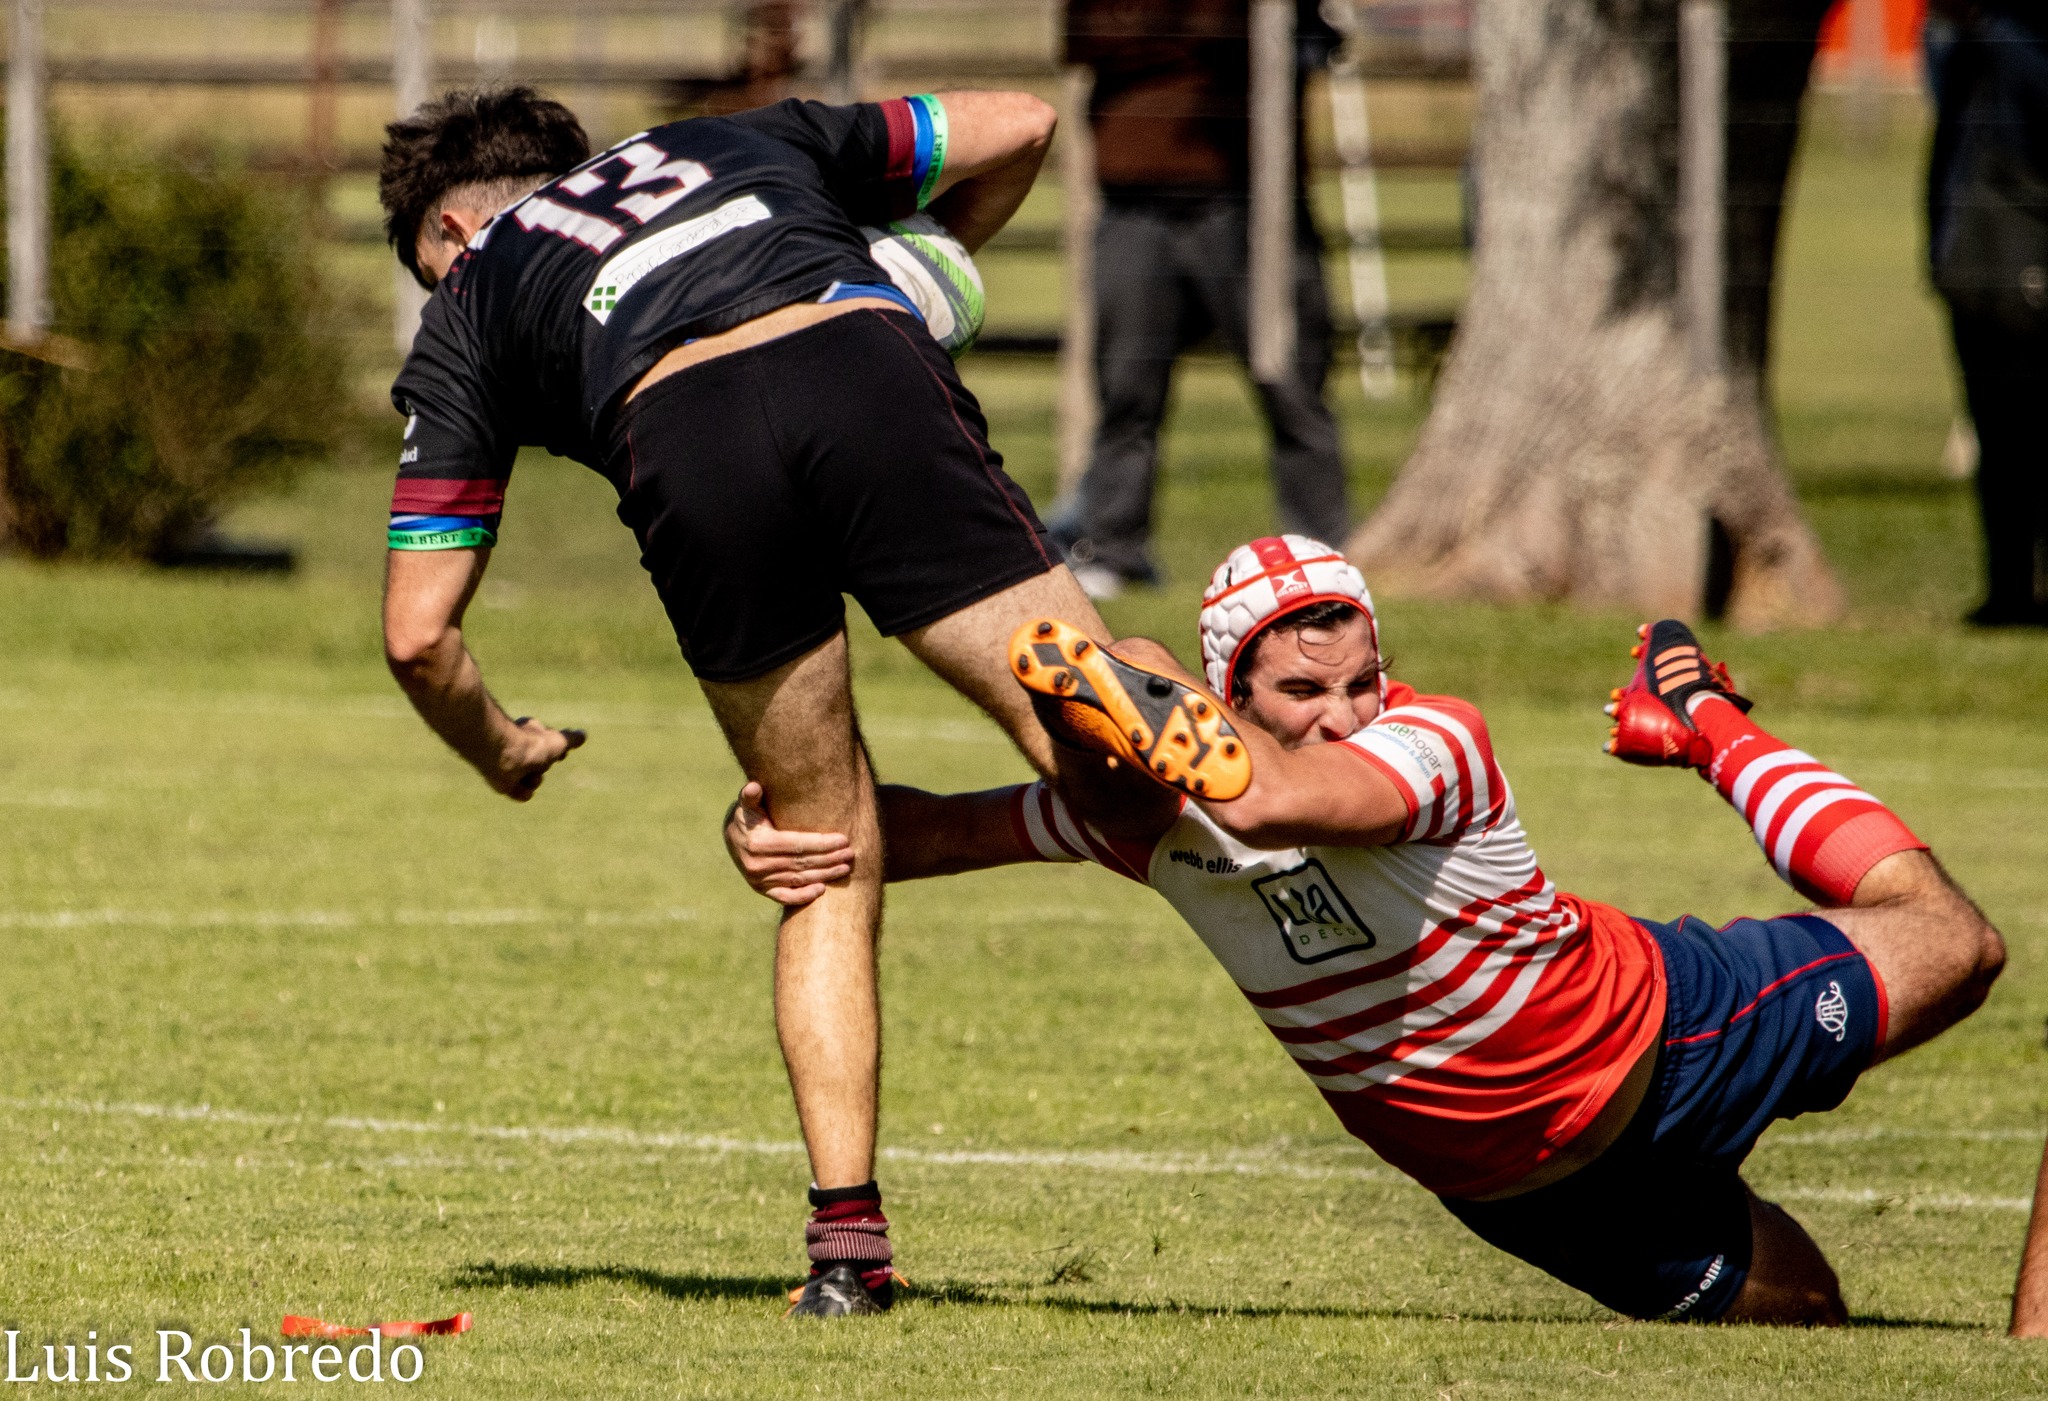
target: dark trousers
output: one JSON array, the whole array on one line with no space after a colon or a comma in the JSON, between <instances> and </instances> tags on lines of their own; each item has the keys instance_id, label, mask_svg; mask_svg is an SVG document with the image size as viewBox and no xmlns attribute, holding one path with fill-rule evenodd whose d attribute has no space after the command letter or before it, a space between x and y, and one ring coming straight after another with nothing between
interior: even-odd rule
<instances>
[{"instance_id":1,"label":"dark trousers","mask_svg":"<svg viewBox=\"0 0 2048 1401\"><path fill-rule=\"evenodd\" d=\"M1090 464L1080 487L1077 562L1096 562L1132 577L1151 573L1147 549L1158 460L1158 435L1177 358L1212 330L1238 359L1248 362L1248 207L1240 195L1170 202L1126 199L1107 197L1096 236L1097 374L1102 414ZM1272 467L1280 527L1341 545L1347 528L1344 472L1337 427L1321 396L1330 361L1330 314L1313 230L1304 209L1296 217L1301 236L1295 260L1295 298L1299 337L1295 375L1283 383L1255 385L1272 437Z\"/></svg>"},{"instance_id":2,"label":"dark trousers","mask_svg":"<svg viewBox=\"0 0 2048 1401\"><path fill-rule=\"evenodd\" d=\"M2021 336L1988 318L1951 314L1952 333L1980 446L1976 487L1984 529L1987 593L1984 615L1988 621L2048 621L2048 336Z\"/></svg>"}]
</instances>

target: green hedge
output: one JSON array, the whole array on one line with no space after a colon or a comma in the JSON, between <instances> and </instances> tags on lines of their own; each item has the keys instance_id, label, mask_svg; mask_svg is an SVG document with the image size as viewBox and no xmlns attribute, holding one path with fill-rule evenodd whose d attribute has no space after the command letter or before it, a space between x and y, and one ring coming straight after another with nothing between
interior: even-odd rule
<instances>
[{"instance_id":1,"label":"green hedge","mask_svg":"<svg viewBox=\"0 0 2048 1401\"><path fill-rule=\"evenodd\" d=\"M229 502L284 484L301 465L332 453L350 415L346 342L316 272L306 201L293 188L235 171L206 170L117 145L83 151L60 139L52 153L54 330L82 346L88 367L67 370L14 351L0 351L0 450L5 452L0 525L12 546L39 556L157 558L208 523Z\"/></svg>"}]
</instances>

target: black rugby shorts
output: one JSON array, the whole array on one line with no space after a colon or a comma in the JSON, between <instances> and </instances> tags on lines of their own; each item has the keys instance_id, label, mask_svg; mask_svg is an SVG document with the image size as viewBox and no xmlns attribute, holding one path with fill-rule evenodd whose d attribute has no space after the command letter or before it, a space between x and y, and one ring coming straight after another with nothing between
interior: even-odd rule
<instances>
[{"instance_id":1,"label":"black rugby shorts","mask_svg":"<svg viewBox=\"0 0 2048 1401\"><path fill-rule=\"evenodd\" d=\"M884 636L916 629L1052 568L1060 560L1027 496L1003 471L978 405L924 325L906 314L862 309L671 374L624 405L612 428L606 473L620 492L619 515L640 541L643 559L693 670L702 681L731 682L756 678L825 642L844 625L843 594L852 594Z\"/></svg>"}]
</instances>

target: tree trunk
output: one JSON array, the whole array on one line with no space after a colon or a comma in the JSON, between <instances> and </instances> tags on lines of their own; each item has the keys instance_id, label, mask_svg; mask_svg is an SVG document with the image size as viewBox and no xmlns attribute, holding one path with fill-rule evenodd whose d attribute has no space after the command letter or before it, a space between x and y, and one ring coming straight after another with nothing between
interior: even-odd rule
<instances>
[{"instance_id":1,"label":"tree trunk","mask_svg":"<svg viewBox=\"0 0 2048 1401\"><path fill-rule=\"evenodd\" d=\"M1797 134L1798 112L1825 0L1730 0L1724 373L1702 376L1691 367L1678 291L1677 0L1480 0L1473 33L1480 104L1475 141L1479 226L1470 297L1416 449L1384 503L1347 546L1378 589L1502 601L1549 599L1684 618L1723 612L1745 628L1824 623L1840 613L1842 596L1778 462L1764 392L1772 275L1782 199Z\"/></svg>"}]
</instances>

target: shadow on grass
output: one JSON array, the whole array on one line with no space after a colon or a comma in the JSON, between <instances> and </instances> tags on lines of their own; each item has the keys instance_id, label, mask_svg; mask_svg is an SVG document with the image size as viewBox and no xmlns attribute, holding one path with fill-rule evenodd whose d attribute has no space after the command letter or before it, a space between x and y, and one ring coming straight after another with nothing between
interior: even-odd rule
<instances>
[{"instance_id":1,"label":"shadow on grass","mask_svg":"<svg viewBox=\"0 0 2048 1401\"><path fill-rule=\"evenodd\" d=\"M1441 1320L1451 1316L1422 1310L1332 1305L1240 1305L1162 1301L1093 1300L1041 1292L1042 1286L993 1287L966 1283L912 1284L902 1299L908 1305L930 1307L1028 1308L1097 1315L1382 1320ZM594 1282L630 1284L684 1303L709 1300L785 1300L794 1278L676 1273L622 1265L548 1265L488 1261L461 1266L449 1281L457 1288L528 1289L572 1288ZM1471 1322L1573 1322L1577 1320L1538 1316L1464 1313L1454 1318Z\"/></svg>"},{"instance_id":2,"label":"shadow on grass","mask_svg":"<svg viewBox=\"0 0 2048 1401\"><path fill-rule=\"evenodd\" d=\"M1095 1300L1041 1292L1033 1286L992 1287L968 1283L946 1282L911 1286L903 1300L907 1305L936 1307L1032 1308L1080 1314L1139 1317L1178 1316L1201 1318L1364 1320L1493 1323L1574 1324L1607 1320L1513 1313L1444 1313L1417 1309L1313 1304L1223 1304L1164 1301ZM666 1272L624 1265L544 1265L487 1261L460 1267L450 1282L457 1287L487 1289L571 1288L593 1282L630 1284L681 1302L713 1300L785 1300L792 1281L779 1277ZM1955 1321L1868 1315L1851 1317L1851 1329L1888 1329L1980 1333L1997 1331L1989 1326Z\"/></svg>"},{"instance_id":3,"label":"shadow on grass","mask_svg":"<svg viewBox=\"0 0 2048 1401\"><path fill-rule=\"evenodd\" d=\"M1948 1320L1897 1318L1881 1315L1851 1316L1846 1327L1853 1329L1878 1329L1923 1330L1996 1334L2002 1332L2002 1328L1994 1325L1968 1323Z\"/></svg>"},{"instance_id":4,"label":"shadow on grass","mask_svg":"<svg viewBox=\"0 0 2048 1401\"><path fill-rule=\"evenodd\" d=\"M676 1274L622 1265L558 1266L488 1261L459 1267L450 1282L458 1288L534 1289L569 1288L592 1282L628 1283L682 1302L721 1299L785 1299L791 1282L779 1278L701 1274Z\"/></svg>"}]
</instances>

